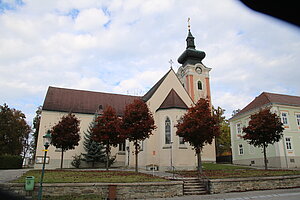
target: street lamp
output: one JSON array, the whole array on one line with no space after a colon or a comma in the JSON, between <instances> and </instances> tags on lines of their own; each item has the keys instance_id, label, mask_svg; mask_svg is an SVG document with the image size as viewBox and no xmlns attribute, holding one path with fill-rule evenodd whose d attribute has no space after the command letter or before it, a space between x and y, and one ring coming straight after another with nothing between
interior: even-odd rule
<instances>
[{"instance_id":1,"label":"street lamp","mask_svg":"<svg viewBox=\"0 0 300 200\"><path fill-rule=\"evenodd\" d=\"M173 141L170 142L171 144L170 148L171 146L170 151L170 160L171 168L173 175L173 180L174 178L174 173L173 158Z\"/></svg>"},{"instance_id":2,"label":"street lamp","mask_svg":"<svg viewBox=\"0 0 300 200\"><path fill-rule=\"evenodd\" d=\"M43 164L41 177L40 182L40 186L38 196L38 200L41 200L42 198L42 187L44 174L45 168L46 158L47 152L51 142L51 133L49 129L46 134L43 137L43 141L45 149L42 151L46 152L44 154L44 159Z\"/></svg>"}]
</instances>

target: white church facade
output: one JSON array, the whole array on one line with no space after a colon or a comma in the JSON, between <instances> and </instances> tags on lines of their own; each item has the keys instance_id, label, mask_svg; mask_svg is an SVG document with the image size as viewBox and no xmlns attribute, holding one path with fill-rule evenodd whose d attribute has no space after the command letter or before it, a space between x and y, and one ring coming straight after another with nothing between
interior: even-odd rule
<instances>
[{"instance_id":1,"label":"white church facade","mask_svg":"<svg viewBox=\"0 0 300 200\"><path fill-rule=\"evenodd\" d=\"M143 141L141 145L141 150L138 163L140 168L149 169L154 165L159 170L169 170L172 166L176 169L195 169L197 165L196 155L193 147L176 135L176 127L177 121L188 111L186 110L201 98L207 98L211 104L211 96L209 80L209 73L211 69L205 66L202 62L205 56L204 52L195 49L194 38L189 29L186 49L178 59L178 61L181 65L177 73L172 68L143 96L135 96L95 92L53 87L49 87L43 104L36 155L36 159L34 167L38 169L42 167L43 157L43 136L47 130L52 128L62 117L70 112L74 113L80 121L80 133L81 139L78 146L73 150L69 150L64 153L64 168L72 168L71 163L74 155L79 155L86 152L83 147L84 138L84 134L87 130L94 117L95 113L99 113L108 106L114 107L118 115L121 116L126 105L131 103L135 99L140 98L148 105L149 109L153 115L155 123L157 127L149 138ZM135 167L134 145L126 140L125 144L121 144L117 147L112 149L111 155L117 157L113 166ZM59 168L61 152L53 146L50 145L46 161L46 169L52 169ZM211 145L207 145L203 148L202 157L202 161L215 162L216 158L214 141Z\"/></svg>"}]
</instances>

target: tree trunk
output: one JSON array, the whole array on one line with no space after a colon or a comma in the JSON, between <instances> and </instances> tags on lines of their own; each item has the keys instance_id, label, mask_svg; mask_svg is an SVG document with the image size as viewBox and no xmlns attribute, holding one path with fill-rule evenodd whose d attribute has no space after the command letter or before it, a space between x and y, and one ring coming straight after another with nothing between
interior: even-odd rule
<instances>
[{"instance_id":1,"label":"tree trunk","mask_svg":"<svg viewBox=\"0 0 300 200\"><path fill-rule=\"evenodd\" d=\"M135 144L135 161L136 159L135 166L135 172L138 172L138 143L136 139Z\"/></svg>"},{"instance_id":2,"label":"tree trunk","mask_svg":"<svg viewBox=\"0 0 300 200\"><path fill-rule=\"evenodd\" d=\"M26 164L25 158L26 156L26 151L24 151L22 158L22 164L23 162L25 166ZM25 162L24 163L24 161L25 161Z\"/></svg>"},{"instance_id":3,"label":"tree trunk","mask_svg":"<svg viewBox=\"0 0 300 200\"><path fill-rule=\"evenodd\" d=\"M264 158L264 162L265 170L267 170L268 169L267 164L266 150L266 146L264 144L263 148Z\"/></svg>"},{"instance_id":4,"label":"tree trunk","mask_svg":"<svg viewBox=\"0 0 300 200\"><path fill-rule=\"evenodd\" d=\"M196 152L198 164L197 169L200 175L201 173L202 175L203 170L202 172L202 168L201 153L201 148L196 148Z\"/></svg>"},{"instance_id":5,"label":"tree trunk","mask_svg":"<svg viewBox=\"0 0 300 200\"><path fill-rule=\"evenodd\" d=\"M110 145L106 144L106 168L107 172L109 168L109 146Z\"/></svg>"},{"instance_id":6,"label":"tree trunk","mask_svg":"<svg viewBox=\"0 0 300 200\"><path fill-rule=\"evenodd\" d=\"M62 170L63 166L63 159L64 149L60 149L62 150L61 157L61 165L60 167Z\"/></svg>"}]
</instances>

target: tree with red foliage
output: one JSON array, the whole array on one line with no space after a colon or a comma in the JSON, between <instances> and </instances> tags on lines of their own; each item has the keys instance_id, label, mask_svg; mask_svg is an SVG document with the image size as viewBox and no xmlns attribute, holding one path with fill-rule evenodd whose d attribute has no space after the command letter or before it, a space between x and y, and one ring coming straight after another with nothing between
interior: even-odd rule
<instances>
[{"instance_id":1,"label":"tree with red foliage","mask_svg":"<svg viewBox=\"0 0 300 200\"><path fill-rule=\"evenodd\" d=\"M268 170L267 165L266 148L267 148L269 144L273 144L281 139L283 135L282 133L284 129L282 123L280 119L275 113L271 113L270 108L264 108L266 109L261 109L258 113L251 115L250 118L249 124L248 126L243 128L243 132L247 134L241 137L246 140L248 140L249 145L253 145L256 147L261 147L263 148L264 160L265 170Z\"/></svg>"},{"instance_id":2,"label":"tree with red foliage","mask_svg":"<svg viewBox=\"0 0 300 200\"><path fill-rule=\"evenodd\" d=\"M122 126L123 134L126 136L124 137L129 139L129 141L133 142L135 147L135 171L138 172L138 159L139 147L139 143L147 138L149 138L152 133L152 132L156 127L154 124L154 119L145 102L139 99L135 99L132 103L126 106L124 113Z\"/></svg>"},{"instance_id":3,"label":"tree with red foliage","mask_svg":"<svg viewBox=\"0 0 300 200\"><path fill-rule=\"evenodd\" d=\"M95 121L95 125L92 129L92 139L97 142L98 142L103 145L105 145L106 159L106 170L108 170L109 166L110 154L111 150L111 146L115 146L115 148L122 139L120 129L121 119L116 115L116 111L110 106L108 106L105 110L104 108L103 114L98 116Z\"/></svg>"},{"instance_id":4,"label":"tree with red foliage","mask_svg":"<svg viewBox=\"0 0 300 200\"><path fill-rule=\"evenodd\" d=\"M200 174L202 171L201 153L202 149L205 144L212 144L214 138L220 134L220 129L219 120L217 115L212 115L211 110L209 104L207 100L201 98L193 107L189 108L188 112L181 118L176 126L177 130L176 134L181 137L183 137L184 141L189 142L190 145L194 146L195 151L197 156L198 164L197 168Z\"/></svg>"},{"instance_id":5,"label":"tree with red foliage","mask_svg":"<svg viewBox=\"0 0 300 200\"><path fill-rule=\"evenodd\" d=\"M52 128L51 133L52 141L51 139L51 144L57 148L61 148L61 170L63 167L63 159L64 151L66 151L74 148L79 145L80 136L79 133L80 129L79 126L80 122L76 117L74 114L70 113L66 116L63 116L59 122Z\"/></svg>"}]
</instances>

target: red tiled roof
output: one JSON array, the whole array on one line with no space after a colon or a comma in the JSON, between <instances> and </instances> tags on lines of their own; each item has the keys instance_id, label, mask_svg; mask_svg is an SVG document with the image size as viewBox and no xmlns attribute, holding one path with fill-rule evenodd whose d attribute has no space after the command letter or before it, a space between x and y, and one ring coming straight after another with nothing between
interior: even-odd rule
<instances>
[{"instance_id":1,"label":"red tiled roof","mask_svg":"<svg viewBox=\"0 0 300 200\"><path fill-rule=\"evenodd\" d=\"M161 109L177 108L182 109L188 109L188 106L187 106L176 92L174 89L171 89L171 90L161 105L158 109L158 110Z\"/></svg>"},{"instance_id":2,"label":"red tiled roof","mask_svg":"<svg viewBox=\"0 0 300 200\"><path fill-rule=\"evenodd\" d=\"M118 115L123 115L123 112L126 105L132 103L134 99L141 98L137 96L122 95L98 92L87 91L62 88L53 87L49 87L46 96L43 106L43 110L68 112L79 113L95 114L98 109L99 111L99 106L104 109L108 106L112 106L116 111Z\"/></svg>"},{"instance_id":3,"label":"red tiled roof","mask_svg":"<svg viewBox=\"0 0 300 200\"><path fill-rule=\"evenodd\" d=\"M285 105L296 106L300 106L300 97L298 96L294 96L279 94L263 92L250 103L245 107L236 115L234 117L247 112L254 109L261 107L268 104L276 104Z\"/></svg>"}]
</instances>

